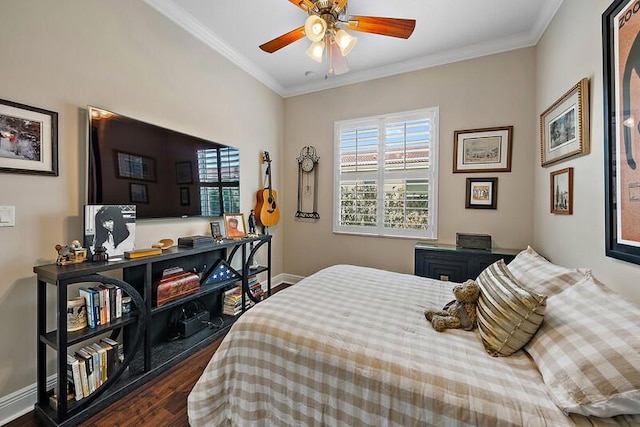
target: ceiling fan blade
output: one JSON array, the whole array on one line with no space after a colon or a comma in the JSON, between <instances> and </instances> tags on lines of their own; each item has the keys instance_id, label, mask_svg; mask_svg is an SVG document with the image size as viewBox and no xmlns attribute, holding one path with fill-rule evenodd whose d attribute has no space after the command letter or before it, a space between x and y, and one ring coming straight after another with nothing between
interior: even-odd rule
<instances>
[{"instance_id":1,"label":"ceiling fan blade","mask_svg":"<svg viewBox=\"0 0 640 427\"><path fill-rule=\"evenodd\" d=\"M309 0L288 0L292 3L298 7L306 12L307 11L314 8L315 6L313 2Z\"/></svg>"},{"instance_id":2,"label":"ceiling fan blade","mask_svg":"<svg viewBox=\"0 0 640 427\"><path fill-rule=\"evenodd\" d=\"M268 53L273 53L278 50L304 37L305 35L304 26L295 29L274 39L259 46L262 50Z\"/></svg>"},{"instance_id":3,"label":"ceiling fan blade","mask_svg":"<svg viewBox=\"0 0 640 427\"><path fill-rule=\"evenodd\" d=\"M349 0L334 0L334 3L333 10L337 12L338 14L342 12L346 6L348 1Z\"/></svg>"},{"instance_id":4,"label":"ceiling fan blade","mask_svg":"<svg viewBox=\"0 0 640 427\"><path fill-rule=\"evenodd\" d=\"M360 16L350 16L348 22L347 29L350 30L376 34L407 39L410 37L415 27L416 21L412 19L388 18L382 17Z\"/></svg>"}]
</instances>

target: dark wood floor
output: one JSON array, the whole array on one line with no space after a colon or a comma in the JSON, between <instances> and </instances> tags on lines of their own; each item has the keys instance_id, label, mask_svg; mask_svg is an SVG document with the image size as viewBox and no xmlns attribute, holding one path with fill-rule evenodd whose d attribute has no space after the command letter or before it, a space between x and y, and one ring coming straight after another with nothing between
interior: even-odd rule
<instances>
[{"instance_id":1,"label":"dark wood floor","mask_svg":"<svg viewBox=\"0 0 640 427\"><path fill-rule=\"evenodd\" d=\"M219 339L189 358L179 363L164 375L146 384L82 423L79 427L153 426L188 427L187 408L187 396L200 376L223 339ZM5 427L38 427L42 426L33 411L5 425Z\"/></svg>"}]
</instances>

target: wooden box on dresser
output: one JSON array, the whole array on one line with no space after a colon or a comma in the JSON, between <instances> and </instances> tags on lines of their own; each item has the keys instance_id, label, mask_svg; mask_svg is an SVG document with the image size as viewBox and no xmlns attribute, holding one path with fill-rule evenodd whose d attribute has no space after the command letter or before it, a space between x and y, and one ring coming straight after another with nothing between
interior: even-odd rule
<instances>
[{"instance_id":1,"label":"wooden box on dresser","mask_svg":"<svg viewBox=\"0 0 640 427\"><path fill-rule=\"evenodd\" d=\"M487 267L501 258L508 264L521 250L507 249L493 248L489 250L461 248L453 245L418 243L415 246L414 274L419 276L461 283L468 279L475 279Z\"/></svg>"},{"instance_id":2,"label":"wooden box on dresser","mask_svg":"<svg viewBox=\"0 0 640 427\"><path fill-rule=\"evenodd\" d=\"M226 334L237 317L224 315L223 310L225 291L235 287L239 281L242 285L242 311L247 307L249 278L261 273L267 273L267 296L271 293L271 235L239 239L193 248L172 247L160 255L117 261L89 262L59 266L52 264L33 267L37 277L37 324L38 334L37 357L37 383L38 391L35 413L44 424L50 426L69 426L76 425L141 385L160 375L174 365ZM47 361L54 357L57 396L66 396L68 391L67 378L67 354L72 354L77 347L97 341L102 337L108 337L117 341L124 347L124 359L101 385L87 396L79 400L58 399L54 406L51 399L54 390L47 383ZM114 284L132 298L132 311L100 326L67 332L67 300L75 296L75 287L80 284L91 287L97 284ZM160 279L165 268L179 267L186 271L212 269L221 259L232 265L240 265L237 277L200 286L197 292L157 307L154 301L153 283ZM222 319L184 338L170 337L169 330L173 314L186 304L196 300L210 312L212 319ZM56 320L55 330L48 330L48 292L55 295ZM267 264L253 268L256 252L266 245Z\"/></svg>"}]
</instances>

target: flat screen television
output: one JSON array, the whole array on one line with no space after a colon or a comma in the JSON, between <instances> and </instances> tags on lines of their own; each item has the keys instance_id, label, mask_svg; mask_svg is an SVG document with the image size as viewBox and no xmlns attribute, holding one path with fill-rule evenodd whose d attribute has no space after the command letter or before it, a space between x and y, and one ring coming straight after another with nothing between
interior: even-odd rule
<instances>
[{"instance_id":1,"label":"flat screen television","mask_svg":"<svg viewBox=\"0 0 640 427\"><path fill-rule=\"evenodd\" d=\"M136 218L168 218L201 216L218 217L227 212L240 212L239 183L239 149L158 126L95 107L88 106L88 171L87 204L129 205L136 204Z\"/></svg>"}]
</instances>

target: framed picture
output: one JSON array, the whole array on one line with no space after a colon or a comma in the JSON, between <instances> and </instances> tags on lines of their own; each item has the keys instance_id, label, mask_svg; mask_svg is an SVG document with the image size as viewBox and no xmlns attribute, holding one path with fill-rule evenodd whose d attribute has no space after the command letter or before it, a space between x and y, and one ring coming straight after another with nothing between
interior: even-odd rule
<instances>
[{"instance_id":1,"label":"framed picture","mask_svg":"<svg viewBox=\"0 0 640 427\"><path fill-rule=\"evenodd\" d=\"M453 172L458 173L481 172L511 172L512 136L514 126L506 126L504 127L498 127L478 129L464 130L454 132L454 157Z\"/></svg>"},{"instance_id":2,"label":"framed picture","mask_svg":"<svg viewBox=\"0 0 640 427\"><path fill-rule=\"evenodd\" d=\"M605 167L605 252L607 256L638 264L640 264L640 127L640 88L637 75L640 68L640 15L637 2L629 0L614 0L603 15L603 68Z\"/></svg>"},{"instance_id":3,"label":"framed picture","mask_svg":"<svg viewBox=\"0 0 640 427\"><path fill-rule=\"evenodd\" d=\"M186 161L184 162L176 162L176 182L179 184L190 184L193 182L192 175L192 166L190 161Z\"/></svg>"},{"instance_id":4,"label":"framed picture","mask_svg":"<svg viewBox=\"0 0 640 427\"><path fill-rule=\"evenodd\" d=\"M190 205L190 195L189 188L187 187L180 187L180 202L181 206L186 206Z\"/></svg>"},{"instance_id":5,"label":"framed picture","mask_svg":"<svg viewBox=\"0 0 640 427\"><path fill-rule=\"evenodd\" d=\"M49 175L58 176L58 114L55 112L0 99L0 172Z\"/></svg>"},{"instance_id":6,"label":"framed picture","mask_svg":"<svg viewBox=\"0 0 640 427\"><path fill-rule=\"evenodd\" d=\"M550 173L550 212L554 214L573 214L573 168L569 167L561 170L555 171Z\"/></svg>"},{"instance_id":7,"label":"framed picture","mask_svg":"<svg viewBox=\"0 0 640 427\"><path fill-rule=\"evenodd\" d=\"M216 221L212 221L214 222L210 222L210 226L211 232L212 237L217 240L222 238L222 234L220 224L220 222Z\"/></svg>"},{"instance_id":8,"label":"framed picture","mask_svg":"<svg viewBox=\"0 0 640 427\"><path fill-rule=\"evenodd\" d=\"M145 204L149 203L148 196L148 189L146 184L132 183L129 184L130 194L130 201L134 203L140 203Z\"/></svg>"},{"instance_id":9,"label":"framed picture","mask_svg":"<svg viewBox=\"0 0 640 427\"><path fill-rule=\"evenodd\" d=\"M90 253L93 254L96 247L100 246L104 247L109 257L108 261L121 260L125 251L130 251L134 249L135 233L136 205L85 205L84 230L85 247L90 249Z\"/></svg>"},{"instance_id":10,"label":"framed picture","mask_svg":"<svg viewBox=\"0 0 640 427\"><path fill-rule=\"evenodd\" d=\"M225 226L226 238L239 238L247 236L245 223L244 214L240 213L232 213L228 214L224 214L224 222Z\"/></svg>"},{"instance_id":11,"label":"framed picture","mask_svg":"<svg viewBox=\"0 0 640 427\"><path fill-rule=\"evenodd\" d=\"M589 131L589 82L588 78L583 78L551 106L540 115L541 153L541 166L547 166L578 155L589 153L590 146Z\"/></svg>"},{"instance_id":12,"label":"framed picture","mask_svg":"<svg viewBox=\"0 0 640 427\"><path fill-rule=\"evenodd\" d=\"M129 179L133 179L156 182L156 162L154 158L146 156L114 150L116 154L115 158L117 163L116 166L116 171L118 178Z\"/></svg>"},{"instance_id":13,"label":"framed picture","mask_svg":"<svg viewBox=\"0 0 640 427\"><path fill-rule=\"evenodd\" d=\"M465 208L482 209L497 209L497 190L498 178L467 178L466 183L466 201Z\"/></svg>"}]
</instances>

